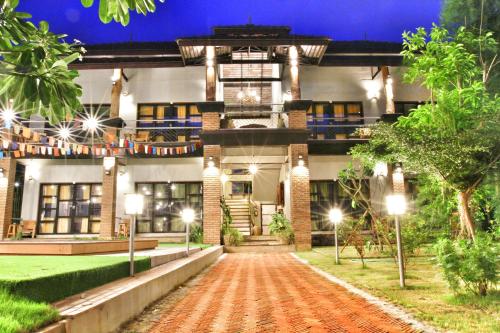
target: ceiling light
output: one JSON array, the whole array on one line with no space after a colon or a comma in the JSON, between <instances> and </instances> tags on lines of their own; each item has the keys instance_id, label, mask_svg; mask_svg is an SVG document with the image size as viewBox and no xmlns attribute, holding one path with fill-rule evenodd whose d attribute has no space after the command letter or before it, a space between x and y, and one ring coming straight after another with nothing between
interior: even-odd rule
<instances>
[{"instance_id":1,"label":"ceiling light","mask_svg":"<svg viewBox=\"0 0 500 333\"><path fill-rule=\"evenodd\" d=\"M248 171L249 169L249 172L253 175L255 175L258 171L258 167L257 165L253 163L253 164L250 165Z\"/></svg>"}]
</instances>

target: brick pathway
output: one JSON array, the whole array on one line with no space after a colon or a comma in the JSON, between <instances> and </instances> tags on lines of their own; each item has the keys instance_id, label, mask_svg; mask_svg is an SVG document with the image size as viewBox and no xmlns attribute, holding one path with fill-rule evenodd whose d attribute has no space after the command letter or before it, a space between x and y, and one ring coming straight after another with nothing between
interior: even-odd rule
<instances>
[{"instance_id":1,"label":"brick pathway","mask_svg":"<svg viewBox=\"0 0 500 333\"><path fill-rule=\"evenodd\" d=\"M214 267L190 290L186 296L167 312L160 315L157 322L149 331L154 333L167 332L414 332L409 326L397 319L390 316L358 296L352 294L342 287L336 285L320 276L288 254L231 254Z\"/></svg>"}]
</instances>

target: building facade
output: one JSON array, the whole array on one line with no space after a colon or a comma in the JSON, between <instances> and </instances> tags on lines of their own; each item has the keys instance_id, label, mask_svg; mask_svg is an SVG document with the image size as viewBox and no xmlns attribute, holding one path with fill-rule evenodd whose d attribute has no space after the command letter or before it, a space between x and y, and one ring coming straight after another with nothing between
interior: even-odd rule
<instances>
[{"instance_id":1,"label":"building facade","mask_svg":"<svg viewBox=\"0 0 500 333\"><path fill-rule=\"evenodd\" d=\"M137 219L136 231L140 237L181 238L185 230L179 213L184 207L194 208L203 227L205 243L218 244L220 240L221 212L220 197L243 212L234 224L243 234L268 233L267 226L273 213L281 209L293 224L297 249L309 249L313 241L320 242L333 232L326 215L331 206L340 206L354 215L350 203L338 183L338 173L352 161L347 154L350 147L367 141L366 125L395 117L427 99L428 93L420 86L403 84L400 45L367 41L337 42L322 37L293 35L288 27L246 26L216 27L212 36L179 39L175 42L103 45L90 46L83 61L74 65L80 75L78 82L83 88L83 113L119 120L120 126L103 128L99 138L83 138L90 146L110 144L141 151L118 150L111 167L105 167L103 156L65 157L30 156L1 160L6 180L0 191L0 205L21 207L2 215L3 236L12 218L37 221L37 237L115 237L119 222L126 219L124 194L138 192L145 196L145 210ZM374 179L367 179L365 190L375 200L379 200L383 186ZM35 131L50 132L49 125L34 127L33 121L28 124Z\"/></svg>"}]
</instances>

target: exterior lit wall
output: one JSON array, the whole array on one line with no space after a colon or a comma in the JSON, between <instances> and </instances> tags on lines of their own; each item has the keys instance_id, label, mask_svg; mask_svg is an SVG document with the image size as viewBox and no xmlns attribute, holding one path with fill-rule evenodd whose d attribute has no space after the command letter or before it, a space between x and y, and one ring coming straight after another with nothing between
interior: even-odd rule
<instances>
[{"instance_id":1,"label":"exterior lit wall","mask_svg":"<svg viewBox=\"0 0 500 333\"><path fill-rule=\"evenodd\" d=\"M385 112L386 106L385 98L383 89L382 74L380 73L372 80L372 73L377 71L377 67L332 67L310 66L300 66L300 78L302 99L310 99L314 101L359 101L363 102L363 111L365 117L376 117ZM403 67L391 67L390 70L393 78L394 96L394 101L418 101L425 100L429 93L424 89L416 85L411 85L403 84L401 78ZM288 72L285 67L284 74L285 74L282 86L285 93L290 87ZM374 94L377 98L369 98L369 94ZM372 119L366 122L375 122Z\"/></svg>"},{"instance_id":2,"label":"exterior lit wall","mask_svg":"<svg viewBox=\"0 0 500 333\"><path fill-rule=\"evenodd\" d=\"M27 162L26 174L24 186L23 201L21 217L27 220L36 220L38 212L40 184L47 183L101 183L103 173L102 160L69 160L65 161L37 160ZM135 192L135 182L165 182L169 181L176 182L202 181L202 158L198 157L190 158L148 159L129 159L126 166L120 166L118 171L125 171L122 175L118 174L116 216L121 218L124 214L124 194ZM28 180L31 175L32 181Z\"/></svg>"}]
</instances>

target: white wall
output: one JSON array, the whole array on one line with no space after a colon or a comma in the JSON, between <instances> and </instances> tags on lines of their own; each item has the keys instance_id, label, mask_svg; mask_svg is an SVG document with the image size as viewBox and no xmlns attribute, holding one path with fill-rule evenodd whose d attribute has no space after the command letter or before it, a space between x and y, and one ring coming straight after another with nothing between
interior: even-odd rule
<instances>
[{"instance_id":1,"label":"white wall","mask_svg":"<svg viewBox=\"0 0 500 333\"><path fill-rule=\"evenodd\" d=\"M141 103L197 102L205 101L205 70L203 66L195 67L169 68L159 68L125 69L125 73L129 80L129 82L123 81L122 94L120 101L120 117L125 120L135 120L137 115L137 105ZM80 76L76 81L83 87L82 103L101 104L109 104L111 98L112 80L113 70L83 70L79 72ZM136 123L130 123L133 127Z\"/></svg>"},{"instance_id":2,"label":"white wall","mask_svg":"<svg viewBox=\"0 0 500 333\"><path fill-rule=\"evenodd\" d=\"M346 168L352 160L351 156L343 155L317 156L311 155L309 157L309 166L310 180L331 180L338 179L338 172Z\"/></svg>"},{"instance_id":3,"label":"white wall","mask_svg":"<svg viewBox=\"0 0 500 333\"><path fill-rule=\"evenodd\" d=\"M378 117L380 114L385 113L386 106L382 76L380 72L372 81L372 74L377 71L377 67L330 67L308 66L300 66L300 72L301 98L316 101L363 101L364 117ZM395 101L414 101L425 100L428 95L427 91L418 85L411 85L403 84L400 77L403 71L402 67L391 67L390 71L393 78L394 96ZM290 89L289 74L289 67L284 68L283 93ZM372 99L368 98L368 91L374 91L379 97Z\"/></svg>"},{"instance_id":4,"label":"white wall","mask_svg":"<svg viewBox=\"0 0 500 333\"><path fill-rule=\"evenodd\" d=\"M277 195L280 175L280 169L260 169L253 177L252 192L252 198L254 201L265 202L276 202Z\"/></svg>"},{"instance_id":5,"label":"white wall","mask_svg":"<svg viewBox=\"0 0 500 333\"><path fill-rule=\"evenodd\" d=\"M71 160L67 161L33 160L27 164L24 188L22 211L21 215L23 219L37 219L40 185L44 183L102 183L103 171L101 160L89 160L81 161ZM124 175L118 175L116 209L116 216L122 216L124 211L124 194L135 192L135 182L151 182L202 181L203 162L201 157L189 158L153 159L140 159L128 160L126 166L119 166L120 170L125 171ZM30 175L34 178L32 182L28 180Z\"/></svg>"}]
</instances>

